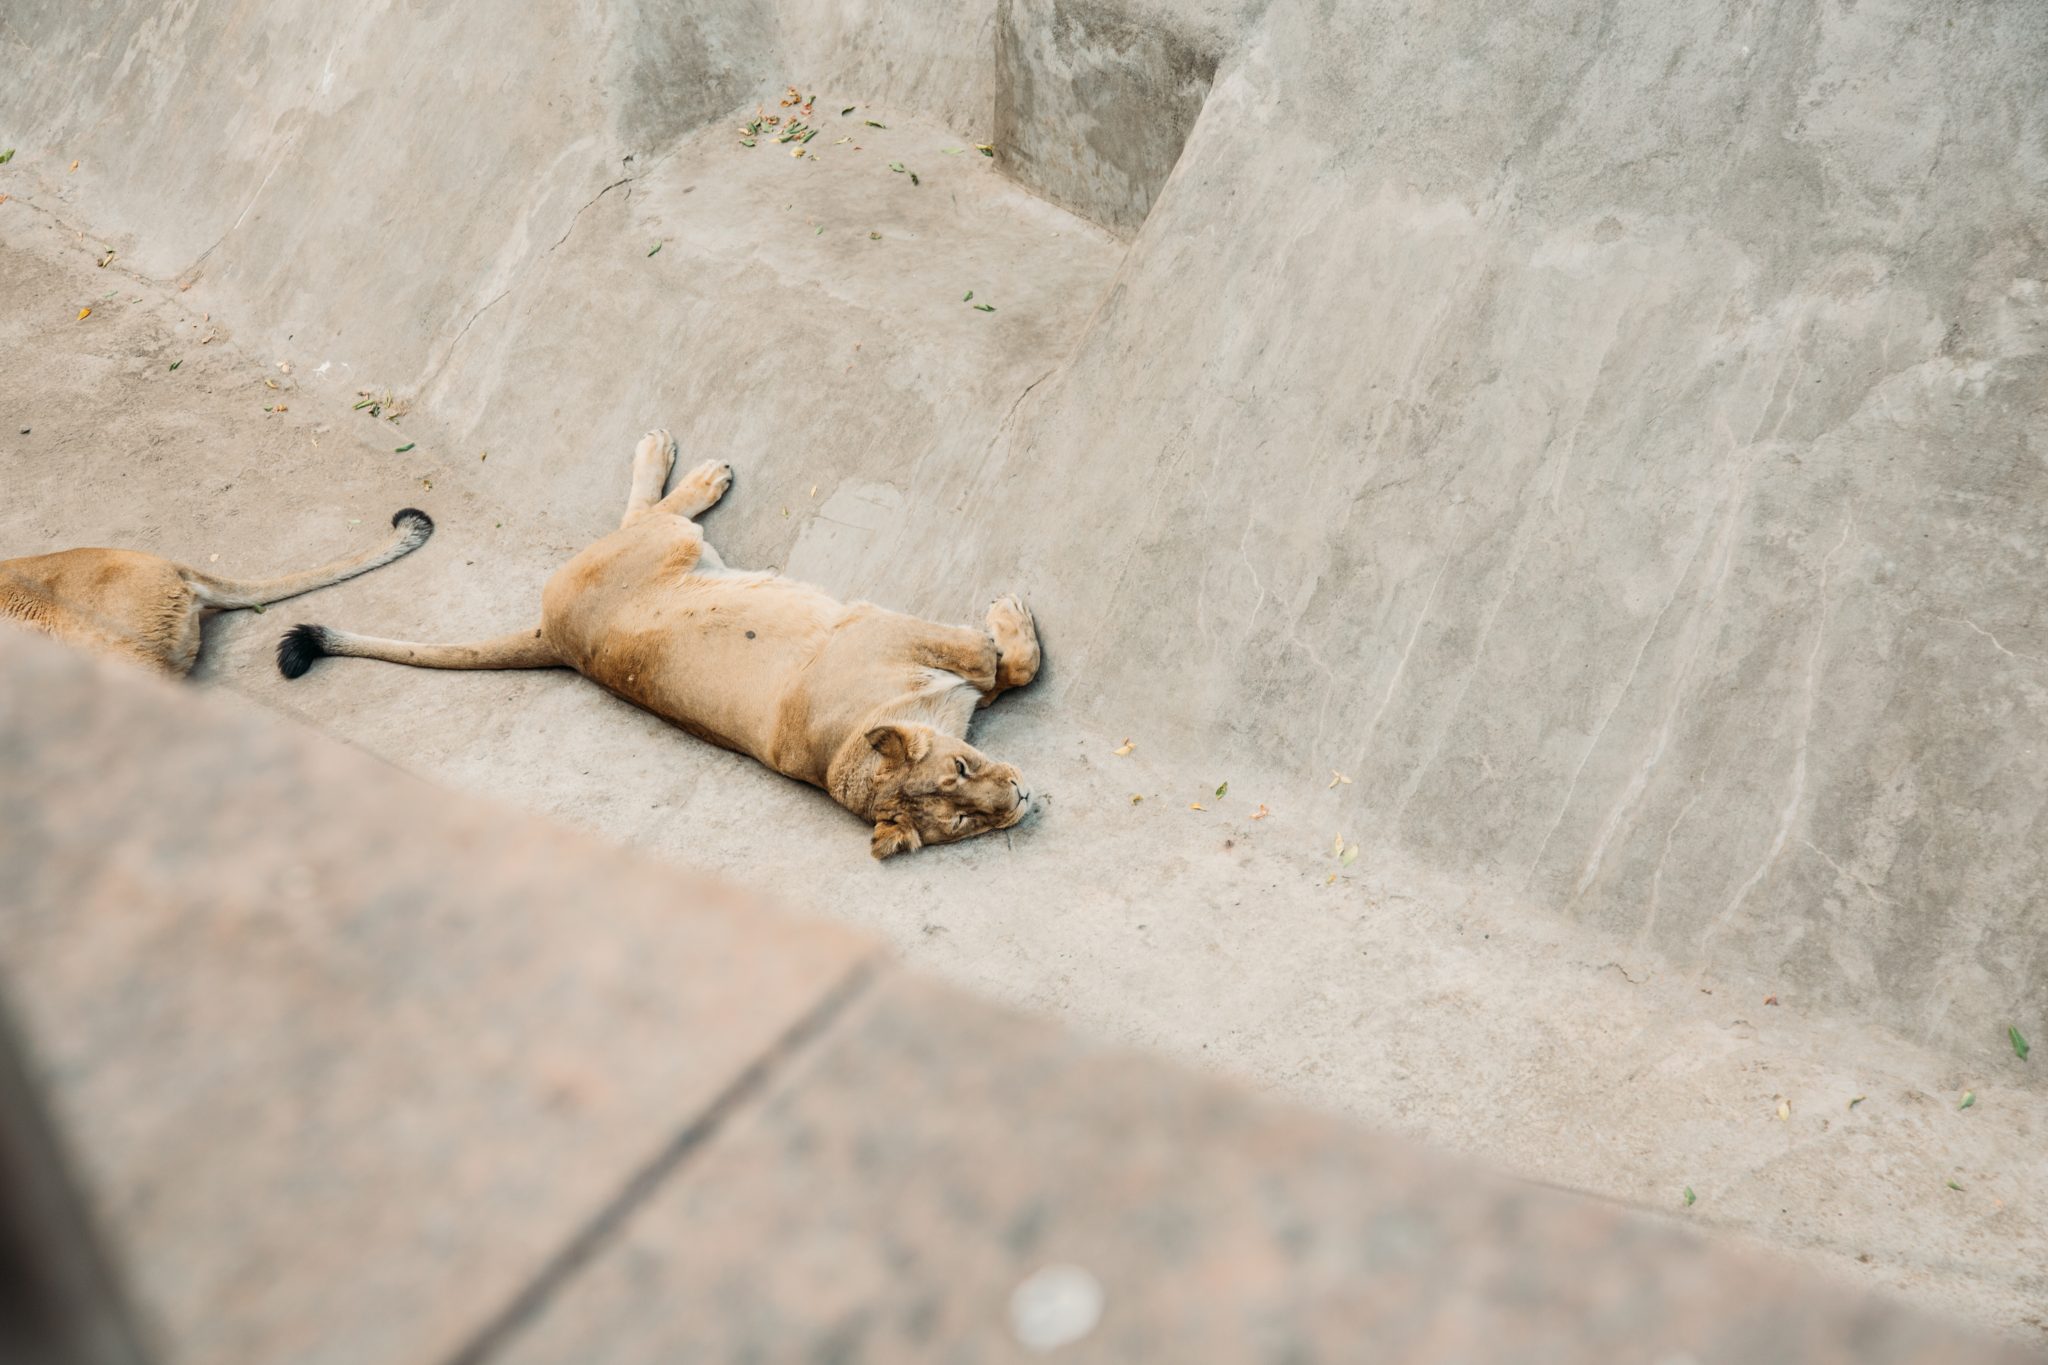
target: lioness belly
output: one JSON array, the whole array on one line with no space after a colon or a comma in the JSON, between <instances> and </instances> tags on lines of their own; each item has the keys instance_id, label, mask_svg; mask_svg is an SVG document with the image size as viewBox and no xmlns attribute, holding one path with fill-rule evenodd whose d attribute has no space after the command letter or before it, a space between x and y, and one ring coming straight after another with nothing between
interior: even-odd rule
<instances>
[{"instance_id":1,"label":"lioness belly","mask_svg":"<svg viewBox=\"0 0 2048 1365\"><path fill-rule=\"evenodd\" d=\"M815 657L842 608L817 590L764 574L691 574L650 582L630 593L598 592L548 622L550 638L566 662L607 689L706 740L745 753L778 768L778 720L785 691Z\"/></svg>"}]
</instances>

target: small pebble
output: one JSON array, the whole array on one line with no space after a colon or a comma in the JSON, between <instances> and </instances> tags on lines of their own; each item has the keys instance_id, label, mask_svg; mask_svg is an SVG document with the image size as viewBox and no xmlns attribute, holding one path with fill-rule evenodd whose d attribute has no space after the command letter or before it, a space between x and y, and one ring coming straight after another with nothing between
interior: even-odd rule
<instances>
[{"instance_id":1,"label":"small pebble","mask_svg":"<svg viewBox=\"0 0 2048 1365\"><path fill-rule=\"evenodd\" d=\"M1074 1265L1050 1265L1036 1272L1018 1285L1010 1300L1011 1325L1018 1341L1031 1351L1048 1352L1082 1339L1094 1330L1102 1315L1105 1295L1100 1282L1089 1271Z\"/></svg>"}]
</instances>

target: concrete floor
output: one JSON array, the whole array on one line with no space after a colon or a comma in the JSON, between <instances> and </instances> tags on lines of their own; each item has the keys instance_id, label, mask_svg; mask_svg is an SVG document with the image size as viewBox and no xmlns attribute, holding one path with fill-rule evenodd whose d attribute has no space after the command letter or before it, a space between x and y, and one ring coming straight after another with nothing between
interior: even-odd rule
<instances>
[{"instance_id":1,"label":"concrete floor","mask_svg":"<svg viewBox=\"0 0 2048 1365\"><path fill-rule=\"evenodd\" d=\"M916 964L1007 1001L1495 1162L1518 1174L1606 1196L1792 1253L1842 1278L2023 1335L2042 1334L2046 1097L1863 1020L1767 1002L1773 982L1673 968L1652 949L1568 924L1503 891L1449 877L1374 841L1325 770L1160 758L1171 746L1139 712L1091 712L1061 686L1054 629L1047 678L984 716L976 742L1023 767L1054 799L1045 817L1012 835L875 865L862 828L820 795L687 738L566 673L440 674L337 660L288 685L269 666L276 634L300 618L422 640L471 638L532 620L539 582L622 501L632 437L672 412L625 411L577 450L559 501L532 495L536 452L457 440L431 400L392 424L352 410L358 380L248 344L238 317L199 309L174 284L131 272L48 191L0 206L0 371L8 376L0 427L0 552L94 543L137 546L239 574L284 570L372 538L396 506L425 505L441 528L427 547L399 565L283 608L222 618L210 628L197 685L236 692L439 782L496 796L879 931ZM736 491L707 521L715 544L787 547L789 563L827 579L864 556L890 509L846 479L816 499L789 466L764 489L739 448ZM1002 292L1042 249L1099 285L1117 265L1111 238L1027 202L1015 242L980 265ZM1060 358L1057 327L1010 334L986 357L971 330L898 345L903 366L1023 374ZM957 419L992 432L1015 404L969 384ZM744 233L688 250L733 253L735 272L751 268ZM1353 864L1331 856L1337 835L1367 847ZM994 211L1022 191L990 179Z\"/></svg>"}]
</instances>

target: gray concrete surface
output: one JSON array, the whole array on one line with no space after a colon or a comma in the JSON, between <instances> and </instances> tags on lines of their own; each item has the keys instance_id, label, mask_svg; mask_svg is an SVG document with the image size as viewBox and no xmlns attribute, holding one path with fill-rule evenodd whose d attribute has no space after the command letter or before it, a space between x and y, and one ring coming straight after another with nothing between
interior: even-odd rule
<instances>
[{"instance_id":1,"label":"gray concrete surface","mask_svg":"<svg viewBox=\"0 0 2048 1365\"><path fill-rule=\"evenodd\" d=\"M9 552L94 540L279 567L351 544L349 526L419 500L444 528L419 556L291 612L391 634L460 639L521 624L548 569L616 516L631 439L657 420L741 471L711 534L736 562L784 565L899 607L960 617L996 589L1032 597L1049 655L1042 682L989 713L985 743L1056 793L1052 816L1014 839L874 869L839 811L561 677L457 677L334 665L290 690L264 670L274 617L221 622L201 682L229 686L452 785L485 789L868 923L954 979L1497 1159L1522 1172L1662 1208L1690 1183L1705 1219L2021 1330L2039 1330L2043 1088L2005 1044L2008 1024L2042 1036L2043 409L2045 16L2029 7L1804 4L1775 8L1145 6L829 7L793 3L686 10L535 5L488 23L449 10L14 6L0 36L33 77L0 88L7 396L0 446ZM733 118L796 79L818 95L818 157L736 145ZM348 410L362 387L414 400L396 430ZM1192 121L1188 82L1215 61Z\"/></svg>"},{"instance_id":2,"label":"gray concrete surface","mask_svg":"<svg viewBox=\"0 0 2048 1365\"><path fill-rule=\"evenodd\" d=\"M0 986L23 1024L23 1067L47 1099L148 1351L162 1365L266 1365L270 1362L998 1361L1040 1358L1013 1324L1012 1296L1047 1265L1079 1266L1101 1308L1064 1328L1064 1361L1354 1360L1362 1343L1389 1363L1687 1358L1703 1365L1942 1364L2040 1359L1614 1207L1513 1182L1033 1021L906 972L843 924L786 917L734 892L475 799L450 796L299 727L6 628L0 639Z\"/></svg>"}]
</instances>

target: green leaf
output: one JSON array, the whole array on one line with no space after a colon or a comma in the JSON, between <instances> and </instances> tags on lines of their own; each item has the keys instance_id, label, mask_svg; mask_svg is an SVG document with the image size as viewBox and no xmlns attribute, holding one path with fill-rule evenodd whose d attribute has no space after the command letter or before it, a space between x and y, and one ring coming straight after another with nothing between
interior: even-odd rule
<instances>
[{"instance_id":1,"label":"green leaf","mask_svg":"<svg viewBox=\"0 0 2048 1365\"><path fill-rule=\"evenodd\" d=\"M5 164L13 158L15 151L13 148L8 148L4 153L0 153L0 164Z\"/></svg>"},{"instance_id":2,"label":"green leaf","mask_svg":"<svg viewBox=\"0 0 2048 1365\"><path fill-rule=\"evenodd\" d=\"M1224 797L1227 793L1229 785L1227 779L1215 789L1215 796L1219 798Z\"/></svg>"},{"instance_id":3,"label":"green leaf","mask_svg":"<svg viewBox=\"0 0 2048 1365\"><path fill-rule=\"evenodd\" d=\"M264 614L265 610L264 604L260 603L251 603L251 610L258 614Z\"/></svg>"},{"instance_id":4,"label":"green leaf","mask_svg":"<svg viewBox=\"0 0 2048 1365\"><path fill-rule=\"evenodd\" d=\"M1961 1192L1964 1188L1952 1179L1946 1182L1949 1189Z\"/></svg>"},{"instance_id":5,"label":"green leaf","mask_svg":"<svg viewBox=\"0 0 2048 1365\"><path fill-rule=\"evenodd\" d=\"M966 149L960 148L947 148L941 150L941 154L946 155L952 155L963 154Z\"/></svg>"},{"instance_id":6,"label":"green leaf","mask_svg":"<svg viewBox=\"0 0 2048 1365\"><path fill-rule=\"evenodd\" d=\"M814 235L822 235L824 229L822 225L818 226Z\"/></svg>"},{"instance_id":7,"label":"green leaf","mask_svg":"<svg viewBox=\"0 0 2048 1365\"><path fill-rule=\"evenodd\" d=\"M1683 1191L1682 1200L1683 1206L1688 1207L1692 1206L1696 1201L1696 1196L1694 1191L1690 1186L1686 1186Z\"/></svg>"},{"instance_id":8,"label":"green leaf","mask_svg":"<svg viewBox=\"0 0 2048 1365\"><path fill-rule=\"evenodd\" d=\"M740 139L740 145L751 148L756 145L755 139L750 137Z\"/></svg>"},{"instance_id":9,"label":"green leaf","mask_svg":"<svg viewBox=\"0 0 2048 1365\"><path fill-rule=\"evenodd\" d=\"M662 249L662 243L656 242L646 255L650 258Z\"/></svg>"},{"instance_id":10,"label":"green leaf","mask_svg":"<svg viewBox=\"0 0 2048 1365\"><path fill-rule=\"evenodd\" d=\"M1859 1105L1865 1100L1865 1096L1859 1095L1849 1100L1846 1106L1848 1110L1852 1110Z\"/></svg>"},{"instance_id":11,"label":"green leaf","mask_svg":"<svg viewBox=\"0 0 2048 1365\"><path fill-rule=\"evenodd\" d=\"M870 239L877 241L881 240L881 234L876 231L872 231L868 234Z\"/></svg>"},{"instance_id":12,"label":"green leaf","mask_svg":"<svg viewBox=\"0 0 2048 1365\"><path fill-rule=\"evenodd\" d=\"M1958 1106L1958 1110L1966 1110L1975 1104L1976 1098L1974 1091L1966 1091L1963 1096Z\"/></svg>"},{"instance_id":13,"label":"green leaf","mask_svg":"<svg viewBox=\"0 0 2048 1365\"><path fill-rule=\"evenodd\" d=\"M880 122L872 120L864 120L866 126L872 127L880 129L885 129L886 125Z\"/></svg>"},{"instance_id":14,"label":"green leaf","mask_svg":"<svg viewBox=\"0 0 2048 1365\"><path fill-rule=\"evenodd\" d=\"M353 405L353 410L359 411L366 407L372 406L376 400L370 398L366 398Z\"/></svg>"},{"instance_id":15,"label":"green leaf","mask_svg":"<svg viewBox=\"0 0 2048 1365\"><path fill-rule=\"evenodd\" d=\"M963 302L971 301L974 296L974 292L971 288L963 296Z\"/></svg>"},{"instance_id":16,"label":"green leaf","mask_svg":"<svg viewBox=\"0 0 2048 1365\"><path fill-rule=\"evenodd\" d=\"M840 116L844 117L845 115L849 114L855 110L858 106L847 106L840 111Z\"/></svg>"},{"instance_id":17,"label":"green leaf","mask_svg":"<svg viewBox=\"0 0 2048 1365\"><path fill-rule=\"evenodd\" d=\"M913 172L908 175L913 186L917 186L921 183L917 174Z\"/></svg>"},{"instance_id":18,"label":"green leaf","mask_svg":"<svg viewBox=\"0 0 2048 1365\"><path fill-rule=\"evenodd\" d=\"M1340 859L1341 866L1349 866L1355 862L1359 853L1358 846L1354 843L1347 845Z\"/></svg>"},{"instance_id":19,"label":"green leaf","mask_svg":"<svg viewBox=\"0 0 2048 1365\"><path fill-rule=\"evenodd\" d=\"M975 310L990 313L996 311L994 306L983 303L978 303L971 305Z\"/></svg>"},{"instance_id":20,"label":"green leaf","mask_svg":"<svg viewBox=\"0 0 2048 1365\"><path fill-rule=\"evenodd\" d=\"M993 145L989 144L976 144L976 150L980 151L985 157L992 158L996 155Z\"/></svg>"},{"instance_id":21,"label":"green leaf","mask_svg":"<svg viewBox=\"0 0 2048 1365\"><path fill-rule=\"evenodd\" d=\"M889 169L897 173L905 173L906 168L902 162L890 162Z\"/></svg>"},{"instance_id":22,"label":"green leaf","mask_svg":"<svg viewBox=\"0 0 2048 1365\"><path fill-rule=\"evenodd\" d=\"M805 131L801 139L802 142L806 143L817 135L817 130L813 128Z\"/></svg>"},{"instance_id":23,"label":"green leaf","mask_svg":"<svg viewBox=\"0 0 2048 1365\"><path fill-rule=\"evenodd\" d=\"M2009 1025L2008 1032L2009 1040L2014 1052L2020 1060L2026 1061L2030 1051L2029 1043L2016 1027Z\"/></svg>"},{"instance_id":24,"label":"green leaf","mask_svg":"<svg viewBox=\"0 0 2048 1365\"><path fill-rule=\"evenodd\" d=\"M405 453L414 449L417 443L408 443L395 449L394 453Z\"/></svg>"},{"instance_id":25,"label":"green leaf","mask_svg":"<svg viewBox=\"0 0 2048 1365\"><path fill-rule=\"evenodd\" d=\"M174 371L179 368L182 363L182 359L173 363L167 368L171 371Z\"/></svg>"}]
</instances>

